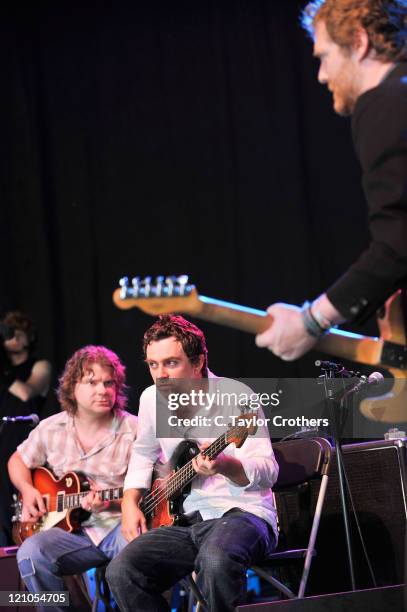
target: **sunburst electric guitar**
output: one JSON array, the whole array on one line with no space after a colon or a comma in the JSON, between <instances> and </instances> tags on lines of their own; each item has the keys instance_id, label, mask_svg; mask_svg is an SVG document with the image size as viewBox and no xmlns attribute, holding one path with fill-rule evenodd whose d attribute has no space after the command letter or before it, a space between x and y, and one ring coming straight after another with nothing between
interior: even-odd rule
<instances>
[{"instance_id":1,"label":"sunburst electric guitar","mask_svg":"<svg viewBox=\"0 0 407 612\"><path fill-rule=\"evenodd\" d=\"M18 496L15 506L15 513L12 532L14 542L19 545L26 539L36 533L47 530L53 527L59 527L68 532L77 531L80 527L81 522L89 517L89 513L82 509L80 502L89 492L89 483L83 475L75 472L66 473L59 481L47 468L39 467L32 471L33 486L42 494L47 512L37 523L23 522L21 517L22 511L22 498ZM123 496L123 488L119 487L97 491L102 501L120 500Z\"/></svg>"},{"instance_id":2,"label":"sunburst electric guitar","mask_svg":"<svg viewBox=\"0 0 407 612\"><path fill-rule=\"evenodd\" d=\"M361 413L371 420L394 423L407 422L407 340L405 328L406 297L404 291L399 290L388 299L378 317L380 337L370 337L336 329L332 329L318 340L317 349L328 354L363 364L387 369L394 377L392 388L389 392L378 397L364 399L360 406ZM175 277L157 277L153 283L149 276L142 280L135 276L130 283L127 276L120 280L120 287L113 293L113 301L119 309L129 309L135 307L150 315L156 316L169 313L186 313L197 318L256 334L266 330L272 325L272 319L267 312L198 295L196 288L189 283L186 275Z\"/></svg>"}]
</instances>

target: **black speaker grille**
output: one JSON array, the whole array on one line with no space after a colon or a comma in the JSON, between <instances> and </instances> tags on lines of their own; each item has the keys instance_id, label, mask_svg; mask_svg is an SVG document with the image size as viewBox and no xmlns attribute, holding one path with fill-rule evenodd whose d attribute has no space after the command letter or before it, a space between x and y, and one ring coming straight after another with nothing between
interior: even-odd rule
<instances>
[{"instance_id":1,"label":"black speaker grille","mask_svg":"<svg viewBox=\"0 0 407 612\"><path fill-rule=\"evenodd\" d=\"M344 446L344 461L353 498L378 586L400 584L404 579L404 543L406 524L406 484L405 480L406 450L404 446L379 442L367 444ZM317 553L312 565L309 582L308 594L330 593L349 589L350 585L339 491L339 482L335 456L332 463L325 503L316 545ZM309 490L304 489L301 495L279 496L277 501L283 531L282 540L289 546L305 545L309 534L311 514L315 507L318 493L318 485L313 483ZM354 520L351 513L351 528L357 588L371 588L373 584L357 534Z\"/></svg>"}]
</instances>

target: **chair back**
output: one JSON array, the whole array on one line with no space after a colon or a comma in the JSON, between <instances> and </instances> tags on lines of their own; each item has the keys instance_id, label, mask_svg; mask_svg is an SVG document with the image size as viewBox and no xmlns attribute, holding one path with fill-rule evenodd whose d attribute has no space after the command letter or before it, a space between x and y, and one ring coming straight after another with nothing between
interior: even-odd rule
<instances>
[{"instance_id":1,"label":"chair back","mask_svg":"<svg viewBox=\"0 0 407 612\"><path fill-rule=\"evenodd\" d=\"M274 492L299 485L316 478L320 478L329 471L330 462L332 453L332 447L329 441L324 438L302 438L274 443L273 448L276 459L279 466L279 473L278 478L273 488Z\"/></svg>"}]
</instances>

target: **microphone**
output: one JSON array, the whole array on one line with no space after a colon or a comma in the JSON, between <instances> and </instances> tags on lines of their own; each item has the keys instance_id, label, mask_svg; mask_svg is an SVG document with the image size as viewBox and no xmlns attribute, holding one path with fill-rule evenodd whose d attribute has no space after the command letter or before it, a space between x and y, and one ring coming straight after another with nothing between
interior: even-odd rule
<instances>
[{"instance_id":1,"label":"microphone","mask_svg":"<svg viewBox=\"0 0 407 612\"><path fill-rule=\"evenodd\" d=\"M326 361L316 360L314 366L319 367L323 370L328 371L334 373L335 377L350 378L355 376L355 372L348 370L340 363L330 361Z\"/></svg>"},{"instance_id":2,"label":"microphone","mask_svg":"<svg viewBox=\"0 0 407 612\"><path fill-rule=\"evenodd\" d=\"M368 377L362 376L359 382L346 393L356 393L360 391L365 385L367 386L380 385L384 380L384 376L379 372L373 372Z\"/></svg>"},{"instance_id":3,"label":"microphone","mask_svg":"<svg viewBox=\"0 0 407 612\"><path fill-rule=\"evenodd\" d=\"M338 372L344 369L343 365L339 363L328 361L315 360L315 366L317 367L321 367L321 369L330 370L335 371L333 372Z\"/></svg>"},{"instance_id":4,"label":"microphone","mask_svg":"<svg viewBox=\"0 0 407 612\"><path fill-rule=\"evenodd\" d=\"M5 416L0 419L4 422L17 423L21 422L24 423L29 423L34 427L38 424L40 420L38 415L34 413L28 416L14 416L16 417L6 416Z\"/></svg>"}]
</instances>

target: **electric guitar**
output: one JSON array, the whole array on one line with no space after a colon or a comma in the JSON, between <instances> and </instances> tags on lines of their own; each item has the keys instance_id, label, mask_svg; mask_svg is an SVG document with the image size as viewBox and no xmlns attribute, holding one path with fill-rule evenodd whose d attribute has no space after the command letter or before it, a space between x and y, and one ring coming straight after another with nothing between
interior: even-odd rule
<instances>
[{"instance_id":1,"label":"electric guitar","mask_svg":"<svg viewBox=\"0 0 407 612\"><path fill-rule=\"evenodd\" d=\"M140 502L140 507L146 517L148 529L176 524L182 524L183 519L182 510L182 501L189 492L189 485L197 475L192 465L192 460L200 451L196 443L191 440L184 440L177 447L169 463L156 465L151 490ZM204 452L205 456L213 460L231 443L235 443L237 448L242 446L248 435L254 435L257 429L253 412L249 414L242 414L238 420L239 424L229 428L226 432L219 436Z\"/></svg>"},{"instance_id":2,"label":"electric guitar","mask_svg":"<svg viewBox=\"0 0 407 612\"><path fill-rule=\"evenodd\" d=\"M21 518L22 512L22 499L19 494L15 505L15 515L13 519L13 525L12 534L14 542L19 545L26 539L36 533L47 530L53 527L58 527L69 532L78 531L81 522L89 518L90 514L80 506L81 499L88 494L90 487L86 477L79 473L69 472L58 480L47 468L39 467L32 471L33 486L42 494L47 511L45 515L35 523L23 522ZM102 501L120 500L123 496L123 487L119 487L97 491Z\"/></svg>"},{"instance_id":3,"label":"electric guitar","mask_svg":"<svg viewBox=\"0 0 407 612\"><path fill-rule=\"evenodd\" d=\"M363 364L385 368L393 375L394 379L391 391L378 397L364 399L359 406L363 415L372 420L395 423L407 422L407 340L404 318L406 296L404 291L399 290L386 301L383 311L378 313L379 337L369 337L333 328L318 340L316 348L328 354ZM119 288L114 291L113 300L116 306L121 309L128 309L136 307L146 313L154 316L171 313L187 313L194 317L255 334L261 333L272 325L272 318L267 312L199 295L196 289L188 280L188 276L184 275L176 277L157 277L153 283L151 277L147 277L142 280L138 277L133 278L130 285L127 276L121 279Z\"/></svg>"}]
</instances>

